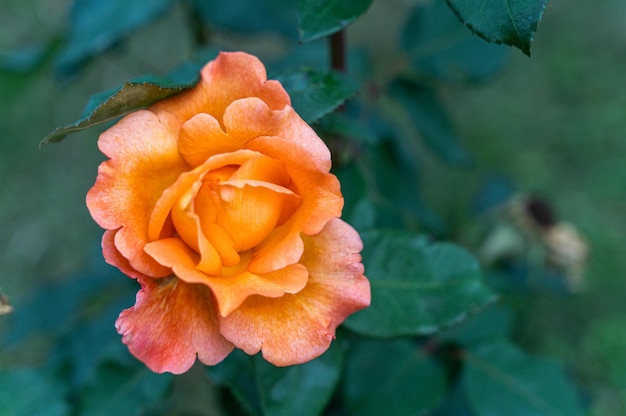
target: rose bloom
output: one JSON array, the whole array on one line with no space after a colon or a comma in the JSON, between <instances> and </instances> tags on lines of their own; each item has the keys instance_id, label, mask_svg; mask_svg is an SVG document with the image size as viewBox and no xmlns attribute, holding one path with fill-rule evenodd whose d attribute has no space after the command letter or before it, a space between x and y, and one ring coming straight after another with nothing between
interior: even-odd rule
<instances>
[{"instance_id":1,"label":"rose bloom","mask_svg":"<svg viewBox=\"0 0 626 416\"><path fill-rule=\"evenodd\" d=\"M142 284L134 306L121 313L115 326L132 353L155 372L184 373L197 359L210 366L222 361L236 346L251 355L261 351L264 358L278 367L308 362L328 349L337 327L351 314L370 304L370 288L361 261L362 241L354 229L339 218L343 205L339 182L330 172L330 151L312 129L292 109L289 96L278 81L267 80L265 68L256 57L243 53L222 53L202 69L199 85L185 92L128 115L101 135L97 146L109 159L100 165L96 182L87 195L87 206L95 221L106 230L101 243L105 260Z\"/></svg>"}]
</instances>

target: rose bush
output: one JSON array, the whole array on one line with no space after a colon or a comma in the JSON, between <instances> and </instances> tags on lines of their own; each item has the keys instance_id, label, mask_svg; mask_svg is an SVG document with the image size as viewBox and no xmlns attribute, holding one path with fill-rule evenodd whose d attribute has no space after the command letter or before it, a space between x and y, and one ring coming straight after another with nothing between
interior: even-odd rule
<instances>
[{"instance_id":1,"label":"rose bush","mask_svg":"<svg viewBox=\"0 0 626 416\"><path fill-rule=\"evenodd\" d=\"M257 58L243 53L223 53L201 70L201 81L194 89L157 103L147 110L132 112L100 136L98 146L109 159L100 165L96 182L87 195L87 205L95 221L105 229L102 244L105 260L142 284L134 306L121 313L115 326L132 353L155 372L183 373L198 359L206 365L217 364L236 347L251 355L261 351L265 359L278 366L297 364L316 358L328 348L338 326L350 314L370 304L370 290L361 261L362 244L357 232L339 218L344 203L337 178L330 173L331 153L314 131L292 110L289 97L279 82L266 79L265 68Z\"/></svg>"}]
</instances>

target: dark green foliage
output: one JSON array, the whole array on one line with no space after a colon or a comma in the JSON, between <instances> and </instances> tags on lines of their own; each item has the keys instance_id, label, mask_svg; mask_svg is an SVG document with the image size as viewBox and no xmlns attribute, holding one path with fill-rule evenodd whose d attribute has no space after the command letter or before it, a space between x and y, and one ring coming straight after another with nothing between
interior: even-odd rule
<instances>
[{"instance_id":1,"label":"dark green foliage","mask_svg":"<svg viewBox=\"0 0 626 416\"><path fill-rule=\"evenodd\" d=\"M435 333L443 327L465 319L469 313L478 311L482 307L495 301L497 297L483 282L479 266L472 256L460 247L445 243L430 244L424 237L404 232L390 231L372 231L363 233L364 246L363 255L364 263L372 288L372 306L348 318L345 324L348 328L367 335L391 337L413 335L427 335Z\"/></svg>"},{"instance_id":2,"label":"dark green foliage","mask_svg":"<svg viewBox=\"0 0 626 416\"><path fill-rule=\"evenodd\" d=\"M66 387L58 381L58 377L49 370L22 369L0 371L0 407L2 414L14 416L30 416L34 415L49 416L64 416L69 414L70 408L65 398Z\"/></svg>"},{"instance_id":3,"label":"dark green foliage","mask_svg":"<svg viewBox=\"0 0 626 416\"><path fill-rule=\"evenodd\" d=\"M337 385L342 368L343 358L343 352L341 347L335 343L327 352L320 357L305 364L281 368L265 362L260 356L251 357L240 351L235 351L223 362L213 367L208 367L207 370L212 379L229 387L235 396L248 411L254 414L272 416L289 415L296 414L306 416L320 415L328 403Z\"/></svg>"},{"instance_id":4,"label":"dark green foliage","mask_svg":"<svg viewBox=\"0 0 626 416\"><path fill-rule=\"evenodd\" d=\"M405 110L408 114L424 144L434 153L444 161L453 165L467 165L471 160L467 151L461 144L446 111L438 99L432 88L407 78L397 78L388 87L389 95L396 100Z\"/></svg>"},{"instance_id":5,"label":"dark green foliage","mask_svg":"<svg viewBox=\"0 0 626 416\"><path fill-rule=\"evenodd\" d=\"M508 336L511 330L512 320L512 314L510 310L505 307L500 303L497 303L484 308L479 312L469 317L462 322L445 329L435 335L437 342L443 344L461 345L468 346L477 344Z\"/></svg>"},{"instance_id":6,"label":"dark green foliage","mask_svg":"<svg viewBox=\"0 0 626 416\"><path fill-rule=\"evenodd\" d=\"M561 366L548 360L530 356L504 340L498 340L473 347L465 355L466 370L462 380L470 403L478 416L494 416L499 415L524 416L528 415L545 416L573 416L582 415L578 400Z\"/></svg>"},{"instance_id":7,"label":"dark green foliage","mask_svg":"<svg viewBox=\"0 0 626 416\"><path fill-rule=\"evenodd\" d=\"M406 339L389 341L363 339L350 350L346 364L346 372L343 383L346 405L349 414L362 416L393 415L410 415L419 414L432 409L442 400L447 387L444 368L417 343Z\"/></svg>"},{"instance_id":8,"label":"dark green foliage","mask_svg":"<svg viewBox=\"0 0 626 416\"><path fill-rule=\"evenodd\" d=\"M420 184L419 154L412 145L415 141L405 137L391 134L391 137L386 137L377 145L366 149L359 163L362 172L368 182L370 197L376 208L377 214L376 226L382 228L405 228L411 230L419 229L437 235L444 235L446 231L446 225L442 220L429 206L423 197Z\"/></svg>"},{"instance_id":9,"label":"dark green foliage","mask_svg":"<svg viewBox=\"0 0 626 416\"><path fill-rule=\"evenodd\" d=\"M83 315L91 305L105 305L112 300L122 298L128 303L133 299L127 295L133 290L135 285L124 276L110 267L103 264L69 280L66 284L44 287L29 300L16 305L16 310L7 318L10 324L10 331L6 331L0 339L9 346L13 347L35 332L47 332L57 334L64 334L70 331L81 322Z\"/></svg>"},{"instance_id":10,"label":"dark green foliage","mask_svg":"<svg viewBox=\"0 0 626 416\"><path fill-rule=\"evenodd\" d=\"M361 144L366 144L370 145L378 143L378 138L374 132L370 128L359 121L339 113L333 113L335 114L330 114L322 119L319 127L325 137L340 137L344 139L351 140Z\"/></svg>"},{"instance_id":11,"label":"dark green foliage","mask_svg":"<svg viewBox=\"0 0 626 416\"><path fill-rule=\"evenodd\" d=\"M61 76L71 75L77 71L86 60L106 50L122 40L134 31L150 22L167 11L173 0L147 0L139 1L111 0L104 2L97 0L76 0L72 9L71 25L67 43L59 54L56 61L57 70Z\"/></svg>"},{"instance_id":12,"label":"dark green foliage","mask_svg":"<svg viewBox=\"0 0 626 416\"><path fill-rule=\"evenodd\" d=\"M138 415L145 414L145 410L161 401L170 387L173 378L172 374L155 374L140 363L135 361L132 366L122 366L118 364L106 363L99 368L95 378L89 383L81 394L79 407L81 415L90 416L131 415Z\"/></svg>"},{"instance_id":13,"label":"dark green foliage","mask_svg":"<svg viewBox=\"0 0 626 416\"><path fill-rule=\"evenodd\" d=\"M283 85L291 97L293 107L304 120L309 123L313 123L325 115L333 111L358 92L358 84L352 79L346 75L335 72L322 72L314 70L304 70L302 71L276 77Z\"/></svg>"},{"instance_id":14,"label":"dark green foliage","mask_svg":"<svg viewBox=\"0 0 626 416\"><path fill-rule=\"evenodd\" d=\"M311 41L337 32L345 28L366 12L373 0L300 0L298 8L298 18L300 34L300 40L303 42Z\"/></svg>"},{"instance_id":15,"label":"dark green foliage","mask_svg":"<svg viewBox=\"0 0 626 416\"><path fill-rule=\"evenodd\" d=\"M192 13L196 13L209 25L240 33L249 34L268 32L275 32L292 38L297 36L296 9L297 2L290 0L264 0L260 1L238 0L229 0L228 7L224 7L224 2L220 0L191 0L193 7Z\"/></svg>"},{"instance_id":16,"label":"dark green foliage","mask_svg":"<svg viewBox=\"0 0 626 416\"><path fill-rule=\"evenodd\" d=\"M490 42L501 43L516 47L523 51L526 55L530 56L533 37L548 1L549 0L483 0L478 3L472 0L445 0L463 23L479 36Z\"/></svg>"},{"instance_id":17,"label":"dark green foliage","mask_svg":"<svg viewBox=\"0 0 626 416\"><path fill-rule=\"evenodd\" d=\"M46 51L45 45L38 44L34 44L27 47L14 50L0 50L0 70L12 72L23 72L32 70L40 64Z\"/></svg>"},{"instance_id":18,"label":"dark green foliage","mask_svg":"<svg viewBox=\"0 0 626 416\"><path fill-rule=\"evenodd\" d=\"M448 81L459 82L476 82L483 81L493 75L502 67L506 53L505 48L495 45L491 45L474 36L459 24L458 20L442 1L434 1L429 4L416 6L408 18L401 32L400 43L401 48L407 55L414 70L421 74Z\"/></svg>"},{"instance_id":19,"label":"dark green foliage","mask_svg":"<svg viewBox=\"0 0 626 416\"><path fill-rule=\"evenodd\" d=\"M40 371L25 369L7 370L0 373L0 408L12 415L64 415L73 414L71 409L78 409L80 415L139 415L150 406L162 400L168 392L172 379L171 375L159 375L153 373L131 356L113 326L119 312L133 304L135 294L139 287L135 282L103 263L94 264L87 273L56 287L47 287L29 302L18 305L9 330L3 337L3 342L15 352L20 344L39 335L43 331L56 335L53 353Z\"/></svg>"}]
</instances>

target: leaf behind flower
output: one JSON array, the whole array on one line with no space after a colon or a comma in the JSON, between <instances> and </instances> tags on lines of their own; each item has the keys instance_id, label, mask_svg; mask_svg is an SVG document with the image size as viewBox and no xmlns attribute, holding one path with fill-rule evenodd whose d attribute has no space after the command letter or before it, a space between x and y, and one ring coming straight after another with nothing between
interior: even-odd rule
<instances>
[{"instance_id":1,"label":"leaf behind flower","mask_svg":"<svg viewBox=\"0 0 626 416\"><path fill-rule=\"evenodd\" d=\"M327 72L310 69L300 71L276 77L282 84L289 94L292 100L292 105L305 122L312 123L341 106L347 100L358 92L359 86L355 80L343 74L336 72Z\"/></svg>"},{"instance_id":2,"label":"leaf behind flower","mask_svg":"<svg viewBox=\"0 0 626 416\"><path fill-rule=\"evenodd\" d=\"M425 238L406 232L386 230L372 230L362 234L364 244L363 257L366 273L371 282L372 294L372 305L346 319L345 326L363 335L387 337L430 335L453 324L463 321L482 308L496 301L499 297L484 283L478 262L463 248L447 243L430 244Z\"/></svg>"},{"instance_id":3,"label":"leaf behind flower","mask_svg":"<svg viewBox=\"0 0 626 416\"><path fill-rule=\"evenodd\" d=\"M158 101L182 92L192 87L197 83L199 76L196 71L195 78L189 82L181 82L173 77L161 77L153 75L147 75L125 83L118 87L93 95L88 102L80 119L75 122L56 129L47 135L39 145L59 142L69 135L106 122L116 119L136 110L147 107Z\"/></svg>"}]
</instances>

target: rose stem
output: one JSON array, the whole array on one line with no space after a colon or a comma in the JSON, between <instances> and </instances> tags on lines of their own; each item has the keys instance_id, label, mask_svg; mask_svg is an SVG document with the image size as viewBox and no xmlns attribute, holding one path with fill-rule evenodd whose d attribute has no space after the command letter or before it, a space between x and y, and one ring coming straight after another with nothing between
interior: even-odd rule
<instances>
[{"instance_id":1,"label":"rose stem","mask_svg":"<svg viewBox=\"0 0 626 416\"><path fill-rule=\"evenodd\" d=\"M337 71L342 72L346 72L346 59L345 36L345 30L340 30L330 36L331 68Z\"/></svg>"}]
</instances>

